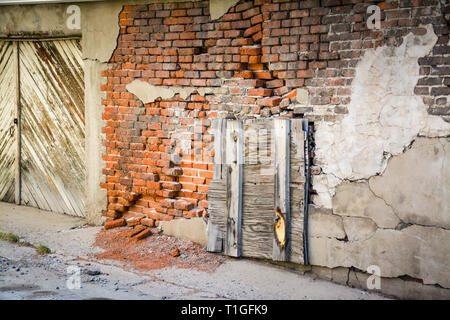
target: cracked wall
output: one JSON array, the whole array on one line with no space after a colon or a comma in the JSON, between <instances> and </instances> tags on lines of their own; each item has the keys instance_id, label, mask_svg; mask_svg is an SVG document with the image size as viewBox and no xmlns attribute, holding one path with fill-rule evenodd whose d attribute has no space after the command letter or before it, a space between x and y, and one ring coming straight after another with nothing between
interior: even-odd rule
<instances>
[{"instance_id":1,"label":"cracked wall","mask_svg":"<svg viewBox=\"0 0 450 320\"><path fill-rule=\"evenodd\" d=\"M441 117L429 114L422 98L413 92L420 77L419 59L430 54L437 41L432 25L428 23L420 34L408 33L397 47L387 45L367 50L356 67L356 73L352 85L351 101L348 106L348 112L341 121L318 123L316 130L316 162L322 169L321 175L314 176L313 186L317 193L313 200L318 209L311 214L311 264L329 267L352 267L365 271L369 265L378 265L381 269L381 276L390 278L404 276L420 279L423 283L450 288L450 248L443 243L450 243L450 227L449 201L450 171L448 167L450 124Z\"/></svg>"},{"instance_id":2,"label":"cracked wall","mask_svg":"<svg viewBox=\"0 0 450 320\"><path fill-rule=\"evenodd\" d=\"M207 91L207 104L201 94L192 96L222 116L250 117L303 116L314 122L317 130L313 180L315 209L311 215L311 262L318 266L354 267L362 270L372 263L382 265L382 275L389 278L407 275L424 282L425 291L435 288L431 284L448 287L449 251L442 243L449 243L448 176L449 65L448 4L440 0L390 1L381 3L382 30L368 30L366 26L368 3L350 3L343 6L339 0L271 1L211 1L203 6L204 15L196 19L195 29L204 33L200 37L205 45L195 49L191 56L199 62L209 63L219 79L209 79L205 87L226 88L221 94ZM120 25L121 18L125 20L130 8L145 9L146 4L170 1L114 1L80 4L83 18L81 31L66 30L63 5L19 6L2 7L0 14L0 35L6 37L12 33L28 32L54 36L82 35L86 80L87 158L92 159L88 171L88 216L91 222L101 224L101 211L106 208L106 193L98 185L106 180L105 173L107 161L103 159L106 131L101 102L114 101L114 106L119 108L124 96L141 108L139 102L127 95L132 93L159 106L161 102L131 89L109 97L99 89L104 83L114 50L119 46L121 30L128 37L145 35L135 33L149 17L143 16L136 20L136 25ZM238 53L235 46L256 46L255 53L249 53L246 60L233 61ZM169 39L156 39L163 48L181 29L180 23L164 34ZM176 5L166 4L157 6L159 18L164 18ZM235 62L247 63L251 68L234 72ZM204 61L206 48L218 60ZM178 203L179 208L191 209L190 203ZM130 83L136 76L131 73L123 76ZM180 92L179 87L172 87L167 94ZM118 125L127 125L130 118L123 118ZM190 83L183 90L191 91L196 86ZM246 78L257 73L259 80ZM184 78L176 85L185 86ZM184 28L195 28L188 22ZM260 32L253 24L261 24ZM158 35L148 30L142 33ZM174 86L170 81L162 85ZM223 31L224 36L212 31ZM205 208L208 203L200 198Z\"/></svg>"},{"instance_id":3,"label":"cracked wall","mask_svg":"<svg viewBox=\"0 0 450 320\"><path fill-rule=\"evenodd\" d=\"M432 25L427 25L425 35L415 35L409 32L399 47L385 46L367 50L363 58L357 65L355 78L352 85L351 101L348 107L348 113L340 122L320 122L317 127L316 138L317 149L316 154L317 163L321 165L325 177L317 177L317 184L324 183L328 184L323 193L321 188L315 203L329 207L334 185L346 180L354 180L365 179L384 172L389 157L401 154L417 135L432 137L449 135L450 124L438 116L429 115L421 97L414 94L414 89L420 76L418 59L429 54L437 40Z\"/></svg>"}]
</instances>

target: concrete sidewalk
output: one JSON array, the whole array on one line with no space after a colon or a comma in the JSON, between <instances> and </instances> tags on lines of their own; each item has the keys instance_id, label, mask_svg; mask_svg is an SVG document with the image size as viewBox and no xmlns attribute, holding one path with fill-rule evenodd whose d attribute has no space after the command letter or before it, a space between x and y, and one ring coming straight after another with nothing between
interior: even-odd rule
<instances>
[{"instance_id":1,"label":"concrete sidewalk","mask_svg":"<svg viewBox=\"0 0 450 320\"><path fill-rule=\"evenodd\" d=\"M93 259L91 255L103 251L93 245L96 235L101 228L87 226L82 219L48 212L32 208L0 203L0 231L14 233L23 240L35 244L43 244L52 250L51 254L39 255L35 249L0 240L0 299L163 299L354 299L385 299L379 295L317 279L312 274L301 274L261 262L239 259L229 259L212 273L194 270L179 269L174 267L148 271L124 271L125 264L117 261ZM73 274L70 267L78 267L81 271L81 289L68 289L67 282Z\"/></svg>"}]
</instances>

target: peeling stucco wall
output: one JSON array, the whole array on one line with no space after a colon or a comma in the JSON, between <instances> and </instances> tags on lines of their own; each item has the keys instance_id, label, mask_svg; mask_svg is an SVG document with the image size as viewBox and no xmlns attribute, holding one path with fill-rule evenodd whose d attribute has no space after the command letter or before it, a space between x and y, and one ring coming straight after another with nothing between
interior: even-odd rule
<instances>
[{"instance_id":1,"label":"peeling stucco wall","mask_svg":"<svg viewBox=\"0 0 450 320\"><path fill-rule=\"evenodd\" d=\"M126 86L127 91L135 95L145 104L153 102L158 98L165 99L173 98L178 93L184 101L189 96L196 91L201 96L205 96L205 94L224 94L225 92L222 88L200 87L175 87L177 86L167 87L155 86L141 80L135 80Z\"/></svg>"},{"instance_id":2,"label":"peeling stucco wall","mask_svg":"<svg viewBox=\"0 0 450 320\"><path fill-rule=\"evenodd\" d=\"M450 124L437 116L429 115L422 98L414 94L414 89L420 77L418 59L430 53L438 40L430 23L424 27L424 33L408 33L398 46L385 46L367 50L357 65L355 77L352 82L351 101L348 106L348 113L340 122L318 122L315 136L317 164L322 168L322 174L313 177L313 187L317 194L312 200L317 208L311 214L311 237L310 248L312 265L331 267L353 267L364 271L371 265L379 266L383 277L393 278L406 275L427 283L450 289L450 248L444 244L450 243L450 228L449 201L450 171L448 167Z\"/></svg>"},{"instance_id":3,"label":"peeling stucco wall","mask_svg":"<svg viewBox=\"0 0 450 320\"><path fill-rule=\"evenodd\" d=\"M432 25L428 24L424 35L415 35L411 32L403 39L403 43L397 47L385 46L374 49L367 50L363 58L357 65L355 78L352 84L351 102L348 106L348 113L341 122L320 122L317 127L316 138L317 148L316 157L325 176L316 178L315 182L319 196L315 200L316 204L330 208L334 187L344 180L352 180L365 179L384 172L389 157L400 154L418 135L432 137L449 135L450 131L450 124L444 121L441 117L429 115L421 97L414 95L414 88L420 76L418 59L429 53L437 41Z\"/></svg>"},{"instance_id":4,"label":"peeling stucco wall","mask_svg":"<svg viewBox=\"0 0 450 320\"><path fill-rule=\"evenodd\" d=\"M86 187L85 215L89 223L96 225L102 224L104 220L101 215L102 210L106 207L106 192L99 187L105 180L103 173L105 165L102 156L104 147L103 146L104 137L101 130L104 126L104 122L102 118L102 109L97 107L103 96L99 89L103 80L101 73L107 69L107 65L96 60L88 59L84 59L85 75L85 108L86 120L85 129L86 138L85 142L86 158Z\"/></svg>"},{"instance_id":5,"label":"peeling stucco wall","mask_svg":"<svg viewBox=\"0 0 450 320\"><path fill-rule=\"evenodd\" d=\"M238 0L210 0L210 5L211 19L214 20L218 19L228 12L229 9L234 6L240 1Z\"/></svg>"},{"instance_id":6,"label":"peeling stucco wall","mask_svg":"<svg viewBox=\"0 0 450 320\"><path fill-rule=\"evenodd\" d=\"M450 242L450 231L448 227L448 186L450 179L450 171L448 167L448 148L450 139L446 138L432 139L419 137L408 151L390 160L384 175L372 177L367 181L345 182L338 186L332 203L333 209L316 209L312 211L310 239L311 264L330 267L354 267L365 271L370 264L380 266L382 277L397 277L405 275L422 280L424 284L436 284L448 288L450 284L450 255L448 246L442 244Z\"/></svg>"},{"instance_id":7,"label":"peeling stucco wall","mask_svg":"<svg viewBox=\"0 0 450 320\"><path fill-rule=\"evenodd\" d=\"M0 9L0 37L19 36L37 36L37 35L54 37L57 36L81 36L81 30L69 29L66 24L66 21L69 16L66 11L69 4L43 4L38 6L34 5L6 6L2 6Z\"/></svg>"},{"instance_id":8,"label":"peeling stucco wall","mask_svg":"<svg viewBox=\"0 0 450 320\"><path fill-rule=\"evenodd\" d=\"M82 21L82 38L83 58L104 63L108 62L117 44L117 39L120 28L118 22L120 12L123 6L123 2L113 1L107 1L109 2L87 3L80 3Z\"/></svg>"}]
</instances>

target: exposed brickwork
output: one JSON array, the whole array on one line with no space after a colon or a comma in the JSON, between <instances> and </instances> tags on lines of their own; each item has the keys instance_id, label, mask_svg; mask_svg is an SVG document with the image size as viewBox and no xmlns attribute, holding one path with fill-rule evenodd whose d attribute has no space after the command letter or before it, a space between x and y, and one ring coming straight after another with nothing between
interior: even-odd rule
<instances>
[{"instance_id":1,"label":"exposed brickwork","mask_svg":"<svg viewBox=\"0 0 450 320\"><path fill-rule=\"evenodd\" d=\"M176 217L197 217L207 213L207 189L213 175L213 139L210 120L219 117L235 117L306 116L313 121L335 121L345 115L351 94L351 84L355 74L355 67L367 49L385 45L397 45L408 32L423 33L422 24L432 23L439 38L432 54L419 60L422 77L416 88L416 94L422 96L431 113L449 117L449 104L450 64L448 22L444 16L450 10L438 0L404 0L378 3L381 10L381 30L368 30L366 23L368 17L367 6L374 3L355 0L330 0L274 1L255 0L240 2L219 20L210 21L209 1L125 6L120 15L120 33L117 47L110 62L110 69L103 74L107 80L102 89L106 92L103 117L107 123L103 131L106 135L106 182L102 187L108 190L108 209L103 214L112 219L126 217L130 225L140 223L149 227L157 226L159 220L170 220ZM145 105L124 87L135 79L146 81L153 85L220 88L221 92L202 95L195 93L184 100L178 95L169 100L153 102ZM296 88L307 88L310 102L306 105L295 105Z\"/></svg>"}]
</instances>

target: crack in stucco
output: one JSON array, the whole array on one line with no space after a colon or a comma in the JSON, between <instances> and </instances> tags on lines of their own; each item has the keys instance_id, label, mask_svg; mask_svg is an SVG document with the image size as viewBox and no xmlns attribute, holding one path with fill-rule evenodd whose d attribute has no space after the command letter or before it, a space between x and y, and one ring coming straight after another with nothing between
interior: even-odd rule
<instances>
[{"instance_id":1,"label":"crack in stucco","mask_svg":"<svg viewBox=\"0 0 450 320\"><path fill-rule=\"evenodd\" d=\"M391 209L394 215L398 218L399 222L395 228L391 228L393 229L396 229L400 224L405 223L400 217L397 212L395 208L383 198L375 193L373 189L371 187L369 182L370 178L366 181L368 182L367 185L370 192L377 198L383 201L387 207L391 208ZM388 228L387 228L385 229L390 229ZM378 228L378 225L377 226Z\"/></svg>"},{"instance_id":2,"label":"crack in stucco","mask_svg":"<svg viewBox=\"0 0 450 320\"><path fill-rule=\"evenodd\" d=\"M446 145L448 144L448 138L425 138L421 137L414 140L405 150L402 154L390 159L385 175L371 177L368 181L368 188L373 196L383 201L393 212L402 224L434 227L449 230L449 221L446 217L447 208L445 204L447 198L445 190L448 184L447 163ZM391 185L398 190L395 197L383 185ZM416 198L415 193L418 188L423 188ZM400 223L397 228L401 227ZM410 187L412 185L417 187Z\"/></svg>"},{"instance_id":3,"label":"crack in stucco","mask_svg":"<svg viewBox=\"0 0 450 320\"><path fill-rule=\"evenodd\" d=\"M428 227L437 228L445 230L450 230L450 228L446 228L442 226L438 225L427 225L414 222L406 222L400 218L398 212L395 207L382 197L375 193L375 191L371 188L370 184L368 184L368 188L375 197L383 201L386 205L387 206L392 209L392 211L396 217L400 220L399 224L394 228L385 228L379 227L377 224L377 229L398 230L399 226L403 224L407 225L407 227L400 229L402 230L414 225L424 227Z\"/></svg>"},{"instance_id":4,"label":"crack in stucco","mask_svg":"<svg viewBox=\"0 0 450 320\"><path fill-rule=\"evenodd\" d=\"M402 44L398 47L390 47L386 46L368 50L357 66L355 78L352 84L352 93L348 113L341 121L334 123L322 122L317 126L316 137L316 157L322 168L322 178L314 177L313 182L314 189L321 189L314 200L317 205L329 208L337 186L345 181L356 182L383 174L388 164L388 160L404 152L410 144L417 136L438 137L449 136L450 125L440 117L428 114L425 105L420 97L414 94L414 89L420 77L418 59L428 54L438 41L431 24L428 24L426 35L415 35L410 33L403 38Z\"/></svg>"},{"instance_id":5,"label":"crack in stucco","mask_svg":"<svg viewBox=\"0 0 450 320\"><path fill-rule=\"evenodd\" d=\"M349 283L350 277L351 268L348 268L347 277L346 284L348 287Z\"/></svg>"},{"instance_id":6,"label":"crack in stucco","mask_svg":"<svg viewBox=\"0 0 450 320\"><path fill-rule=\"evenodd\" d=\"M387 227L383 227L379 226L375 220L371 217L367 216L361 216L358 218L363 218L371 220L375 224L377 229L384 230L402 230L414 225L418 226L425 227L437 228L445 230L450 230L450 229L439 225L427 225L414 222L406 222L399 216L398 211L394 206L381 196L376 193L370 185L370 179L361 179L354 181L344 179L343 182L367 182L368 189L374 197L381 200L388 207L392 210L392 213L398 218L399 222L396 226L391 228ZM338 217L342 220L346 217L349 218L354 218L359 216L348 215L344 214L338 214L334 212L334 209L331 209L329 214ZM376 231L368 238L363 240L368 240L373 237ZM325 237L328 238L340 240L340 238L332 237ZM348 240L349 242L360 241L362 240ZM343 226L344 233L348 236L347 232ZM402 225L406 226L400 229L399 229ZM443 147L446 145L440 143Z\"/></svg>"}]
</instances>

